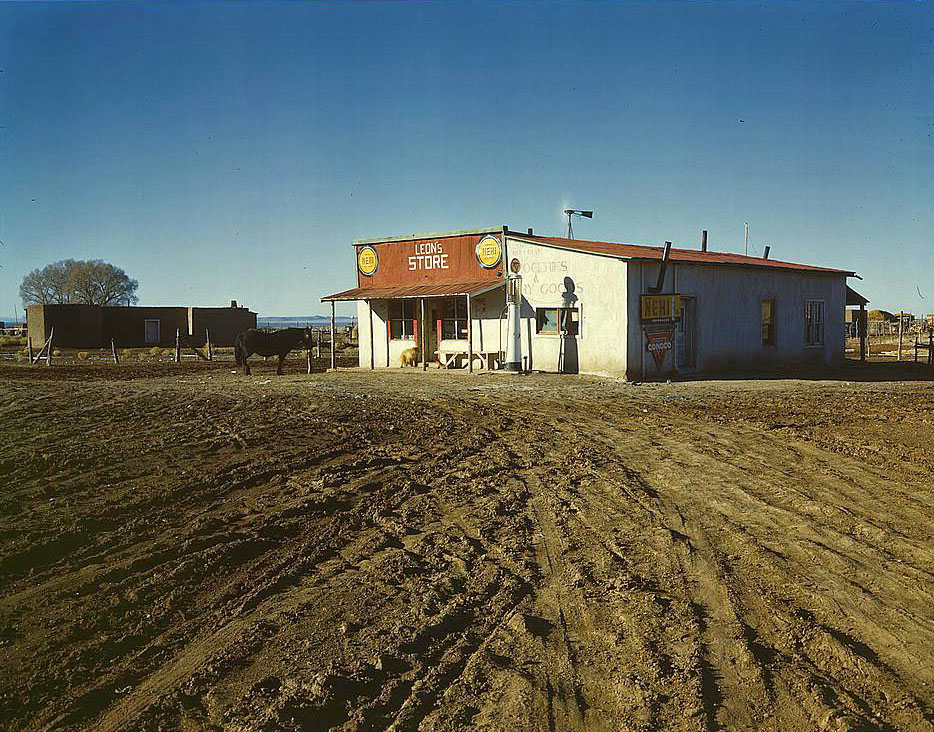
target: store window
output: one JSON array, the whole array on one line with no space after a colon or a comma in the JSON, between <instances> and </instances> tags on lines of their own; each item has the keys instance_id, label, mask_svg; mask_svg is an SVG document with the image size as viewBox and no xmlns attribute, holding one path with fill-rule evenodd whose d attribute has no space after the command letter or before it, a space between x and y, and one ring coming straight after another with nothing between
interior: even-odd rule
<instances>
[{"instance_id":1,"label":"store window","mask_svg":"<svg viewBox=\"0 0 934 732\"><path fill-rule=\"evenodd\" d=\"M415 338L416 316L416 302L412 300L389 300L389 326L390 338L394 340L410 340Z\"/></svg>"},{"instance_id":2,"label":"store window","mask_svg":"<svg viewBox=\"0 0 934 732\"><path fill-rule=\"evenodd\" d=\"M762 300L761 307L761 337L763 346L775 346L775 300L773 299Z\"/></svg>"},{"instance_id":3,"label":"store window","mask_svg":"<svg viewBox=\"0 0 934 732\"><path fill-rule=\"evenodd\" d=\"M547 335L571 335L576 336L578 332L577 310L573 308L536 308L536 333Z\"/></svg>"},{"instance_id":4,"label":"store window","mask_svg":"<svg viewBox=\"0 0 934 732\"><path fill-rule=\"evenodd\" d=\"M805 346L820 346L824 345L824 301L806 301L805 306Z\"/></svg>"},{"instance_id":5,"label":"store window","mask_svg":"<svg viewBox=\"0 0 934 732\"><path fill-rule=\"evenodd\" d=\"M467 340L467 304L466 297L451 297L445 299L442 304L442 340Z\"/></svg>"}]
</instances>

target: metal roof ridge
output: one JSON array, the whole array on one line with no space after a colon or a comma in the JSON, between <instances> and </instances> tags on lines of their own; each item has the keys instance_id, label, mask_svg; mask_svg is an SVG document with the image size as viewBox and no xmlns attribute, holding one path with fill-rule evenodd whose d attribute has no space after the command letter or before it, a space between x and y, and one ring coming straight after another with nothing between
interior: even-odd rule
<instances>
[{"instance_id":1,"label":"metal roof ridge","mask_svg":"<svg viewBox=\"0 0 934 732\"><path fill-rule=\"evenodd\" d=\"M503 225L478 228L438 232L414 233L397 236L362 239L354 239L353 246L368 244L384 243L415 240L419 239L442 238L448 238L475 234L498 233L503 231L504 227Z\"/></svg>"},{"instance_id":2,"label":"metal roof ridge","mask_svg":"<svg viewBox=\"0 0 934 732\"><path fill-rule=\"evenodd\" d=\"M662 253L665 247L624 242L616 242L576 239L523 234L518 232L508 231L506 236L519 241L600 256L606 256L619 259L640 261L641 257L630 254L603 252L597 252L574 246L575 242L594 245L631 247L657 253ZM790 269L799 268L841 274L861 279L854 271L775 259L770 259L731 252L692 249L672 246L671 253L684 253L706 257L735 257L744 260L740 262L719 262L713 259L705 263L714 264L730 264L736 266L776 267L782 265L790 265ZM702 258L692 263L705 264ZM646 261L655 261L647 258Z\"/></svg>"}]
</instances>

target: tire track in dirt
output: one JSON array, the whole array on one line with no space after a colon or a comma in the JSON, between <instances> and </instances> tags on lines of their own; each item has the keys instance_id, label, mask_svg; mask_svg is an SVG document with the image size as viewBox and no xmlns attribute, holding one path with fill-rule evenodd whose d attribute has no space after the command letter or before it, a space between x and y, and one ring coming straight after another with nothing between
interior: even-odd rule
<instances>
[{"instance_id":1,"label":"tire track in dirt","mask_svg":"<svg viewBox=\"0 0 934 732\"><path fill-rule=\"evenodd\" d=\"M26 435L1 469L17 476L16 488L0 500L0 537L31 555L1 600L0 664L16 670L13 684L0 682L0 717L16 728L392 729L637 730L930 730L931 722L932 499L915 487L920 468L902 472L802 442L800 429L718 420L718 391L665 401L679 386L644 389L568 379L492 380L340 374L312 391L301 377L259 385L233 378L191 388L166 379L74 388L42 380L20 407L0 407ZM86 540L48 562L39 549L64 528ZM49 510L41 484L52 478L62 511ZM97 473L91 455L109 460ZM120 437L133 426L133 445ZM99 418L112 400L111 420Z\"/></svg>"}]
</instances>

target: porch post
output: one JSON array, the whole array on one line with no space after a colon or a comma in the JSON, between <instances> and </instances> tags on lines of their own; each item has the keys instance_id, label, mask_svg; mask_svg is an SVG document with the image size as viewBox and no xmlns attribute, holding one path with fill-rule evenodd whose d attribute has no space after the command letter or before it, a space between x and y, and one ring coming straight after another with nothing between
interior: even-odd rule
<instances>
[{"instance_id":1,"label":"porch post","mask_svg":"<svg viewBox=\"0 0 934 732\"><path fill-rule=\"evenodd\" d=\"M472 322L471 297L469 293L466 295L467 301L467 309L466 307L467 323L468 349L468 371L472 373L473 371L473 343Z\"/></svg>"},{"instance_id":2,"label":"porch post","mask_svg":"<svg viewBox=\"0 0 934 732\"><path fill-rule=\"evenodd\" d=\"M427 370L427 347L426 343L427 339L427 328L425 312L425 298L419 298L420 313L419 334L419 342L422 360L422 369L423 371Z\"/></svg>"},{"instance_id":3,"label":"porch post","mask_svg":"<svg viewBox=\"0 0 934 732\"><path fill-rule=\"evenodd\" d=\"M336 326L335 311L335 301L331 299L330 306L330 319L331 361L331 369L336 371L335 337ZM320 357L320 345L318 356Z\"/></svg>"},{"instance_id":4,"label":"porch post","mask_svg":"<svg viewBox=\"0 0 934 732\"><path fill-rule=\"evenodd\" d=\"M370 369L375 370L375 357L373 337L373 323L372 300L367 300L368 312L369 335L370 347Z\"/></svg>"}]
</instances>

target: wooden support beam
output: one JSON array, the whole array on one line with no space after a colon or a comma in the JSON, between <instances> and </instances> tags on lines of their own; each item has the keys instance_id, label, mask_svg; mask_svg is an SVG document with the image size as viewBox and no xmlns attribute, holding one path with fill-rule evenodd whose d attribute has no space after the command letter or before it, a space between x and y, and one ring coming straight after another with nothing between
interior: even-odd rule
<instances>
[{"instance_id":1,"label":"wooden support beam","mask_svg":"<svg viewBox=\"0 0 934 732\"><path fill-rule=\"evenodd\" d=\"M117 351L115 345L114 339L111 339L111 348L113 360L115 364L119 365L119 359Z\"/></svg>"},{"instance_id":2,"label":"wooden support beam","mask_svg":"<svg viewBox=\"0 0 934 732\"><path fill-rule=\"evenodd\" d=\"M336 358L335 335L336 324L335 309L335 302L332 300L330 304L330 334L331 342L330 349L331 369L336 371ZM371 349L372 347L372 315L371 317L370 325L371 327Z\"/></svg>"},{"instance_id":3,"label":"wooden support beam","mask_svg":"<svg viewBox=\"0 0 934 732\"><path fill-rule=\"evenodd\" d=\"M467 317L468 363L468 370L471 374L473 371L473 334L472 319L471 296L467 293L467 304L466 313Z\"/></svg>"},{"instance_id":4,"label":"wooden support beam","mask_svg":"<svg viewBox=\"0 0 934 732\"><path fill-rule=\"evenodd\" d=\"M425 298L419 298L420 310L419 335L419 343L421 352L422 370L427 370L427 341L428 329L426 320L425 305Z\"/></svg>"},{"instance_id":5,"label":"wooden support beam","mask_svg":"<svg viewBox=\"0 0 934 732\"><path fill-rule=\"evenodd\" d=\"M370 369L375 370L375 356L373 336L373 320L372 303L371 299L366 301L368 308L369 332L370 358Z\"/></svg>"},{"instance_id":6,"label":"wooden support beam","mask_svg":"<svg viewBox=\"0 0 934 732\"><path fill-rule=\"evenodd\" d=\"M180 363L181 359L180 342L180 328L177 328L176 330L175 349L174 363Z\"/></svg>"},{"instance_id":7,"label":"wooden support beam","mask_svg":"<svg viewBox=\"0 0 934 732\"><path fill-rule=\"evenodd\" d=\"M50 334L47 346L46 355L46 365L51 367L52 361L53 342L54 334L54 327L50 329Z\"/></svg>"},{"instance_id":8,"label":"wooden support beam","mask_svg":"<svg viewBox=\"0 0 934 732\"><path fill-rule=\"evenodd\" d=\"M213 348L211 339L209 329L206 329L206 340L207 356L209 361L213 361Z\"/></svg>"}]
</instances>

